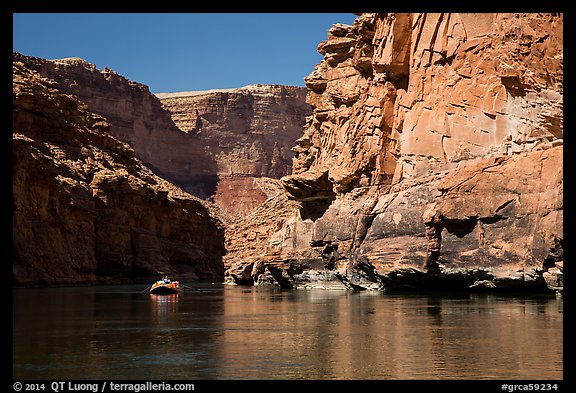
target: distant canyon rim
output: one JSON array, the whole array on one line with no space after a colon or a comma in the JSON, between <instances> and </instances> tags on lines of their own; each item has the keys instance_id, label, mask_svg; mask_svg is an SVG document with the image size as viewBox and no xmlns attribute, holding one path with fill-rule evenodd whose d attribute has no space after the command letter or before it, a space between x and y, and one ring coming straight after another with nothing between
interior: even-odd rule
<instances>
[{"instance_id":1,"label":"distant canyon rim","mask_svg":"<svg viewBox=\"0 0 576 393\"><path fill-rule=\"evenodd\" d=\"M563 15L551 13L497 13L381 14L363 13L351 25L335 24L317 50L325 57L305 79L305 86L253 85L233 89L152 94L146 86L77 58L47 60L13 52L13 280L19 286L125 283L164 273L191 280L221 280L233 284L291 288L563 292Z\"/></svg>"}]
</instances>

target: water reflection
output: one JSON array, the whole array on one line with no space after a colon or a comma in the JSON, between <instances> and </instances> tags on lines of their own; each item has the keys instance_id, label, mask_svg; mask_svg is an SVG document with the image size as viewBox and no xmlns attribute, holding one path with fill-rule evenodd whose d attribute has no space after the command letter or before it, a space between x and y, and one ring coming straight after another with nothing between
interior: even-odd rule
<instances>
[{"instance_id":1,"label":"water reflection","mask_svg":"<svg viewBox=\"0 0 576 393\"><path fill-rule=\"evenodd\" d=\"M167 320L173 319L177 316L178 308L178 303L180 294L170 294L162 295L150 294L152 313L155 322L163 322Z\"/></svg>"},{"instance_id":2,"label":"water reflection","mask_svg":"<svg viewBox=\"0 0 576 393\"><path fill-rule=\"evenodd\" d=\"M561 317L554 308L557 299L546 299L541 302L523 299L501 299L488 295L468 295L456 297L426 296L387 296L373 293L343 294L324 291L297 291L275 293L255 291L241 298L225 297L225 332L218 347L221 366L234 378L377 379L430 379L449 378L456 379L513 377L520 378L562 378L562 344ZM232 359L244 358L241 367L235 365ZM548 318L541 319L536 311L542 309Z\"/></svg>"},{"instance_id":3,"label":"water reflection","mask_svg":"<svg viewBox=\"0 0 576 393\"><path fill-rule=\"evenodd\" d=\"M373 292L355 293L322 290L288 291L223 286L218 284L206 287L201 291L159 296L140 293L136 287L112 287L14 290L13 367L14 379L398 379L562 379L562 300L554 297L521 297L486 295L396 295Z\"/></svg>"}]
</instances>

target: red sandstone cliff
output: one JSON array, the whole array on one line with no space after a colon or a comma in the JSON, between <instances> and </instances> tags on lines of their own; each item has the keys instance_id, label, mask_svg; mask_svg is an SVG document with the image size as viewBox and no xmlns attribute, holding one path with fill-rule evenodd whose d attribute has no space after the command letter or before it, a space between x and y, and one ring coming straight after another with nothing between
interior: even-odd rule
<instances>
[{"instance_id":1,"label":"red sandstone cliff","mask_svg":"<svg viewBox=\"0 0 576 393\"><path fill-rule=\"evenodd\" d=\"M562 41L563 15L552 14L362 14L352 26L335 25L318 48L325 58L306 79L307 101L314 109L296 143L292 174L281 181L287 193L276 193L277 183L262 176L281 176L290 153L286 147L269 143L278 133L265 134L251 116L260 105L252 89L163 97L162 102L144 87L108 70L101 71L79 59L48 61L15 54L15 58L44 75L58 80L58 88L87 102L89 109L111 120L111 133L130 143L140 158L157 173L204 198L213 197L224 205L236 200L256 205L273 195L244 219L227 227L227 278L233 282L279 285L285 287L394 288L452 287L485 289L562 287L563 251L562 107L563 99ZM59 274L59 278L92 271L94 263L79 247L65 258L78 267ZM264 95L263 108L288 108L290 90L274 87ZM50 261L38 253L51 249L45 246L55 242L50 235L33 259ZM132 271L128 268L107 268L105 263L102 271ZM26 209L45 214L43 204ZM35 229L20 230L31 240ZM58 186L44 185L38 189L57 190ZM148 242L135 240L143 251ZM14 263L23 276L22 263ZM122 200L123 191L112 200ZM273 115L263 122L274 123Z\"/></svg>"},{"instance_id":2,"label":"red sandstone cliff","mask_svg":"<svg viewBox=\"0 0 576 393\"><path fill-rule=\"evenodd\" d=\"M160 273L177 274L180 279L222 279L224 270L222 256L224 252L223 227L202 202L155 175L137 159L133 149L113 136L109 125L105 119L90 112L86 106L75 98L60 91L58 84L37 74L15 58L13 69L13 279L15 285L42 285L108 282L123 282Z\"/></svg>"},{"instance_id":3,"label":"red sandstone cliff","mask_svg":"<svg viewBox=\"0 0 576 393\"><path fill-rule=\"evenodd\" d=\"M363 14L350 26L338 24L332 27L318 49L325 58L306 79L307 101L315 109L297 143L292 175L283 178L284 187L297 206L282 213L287 220L265 241L252 242L254 254L232 264L227 271L229 281L296 287L409 288L441 287L470 288L536 288L561 287L563 263L563 180L562 176L563 126L563 15L557 14ZM247 230L256 233L268 220L253 218ZM233 261L236 249L232 246L228 258Z\"/></svg>"}]
</instances>

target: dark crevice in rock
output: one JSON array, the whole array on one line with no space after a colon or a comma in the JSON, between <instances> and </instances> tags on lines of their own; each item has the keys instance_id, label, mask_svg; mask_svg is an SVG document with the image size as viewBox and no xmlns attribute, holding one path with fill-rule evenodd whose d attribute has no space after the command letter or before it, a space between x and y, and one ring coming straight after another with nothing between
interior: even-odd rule
<instances>
[{"instance_id":1,"label":"dark crevice in rock","mask_svg":"<svg viewBox=\"0 0 576 393\"><path fill-rule=\"evenodd\" d=\"M469 220L451 220L445 222L444 227L449 233L454 235L460 238L462 238L469 234L473 232L475 228L477 223L477 219L471 219Z\"/></svg>"},{"instance_id":2,"label":"dark crevice in rock","mask_svg":"<svg viewBox=\"0 0 576 393\"><path fill-rule=\"evenodd\" d=\"M314 221L323 216L326 211L336 198L336 194L333 189L333 184L330 180L328 174L328 170L320 172L312 173L304 175L295 175L287 176L281 179L282 184L290 199L298 201L300 206L300 215L303 220L309 219Z\"/></svg>"},{"instance_id":3,"label":"dark crevice in rock","mask_svg":"<svg viewBox=\"0 0 576 393\"><path fill-rule=\"evenodd\" d=\"M563 238L554 237L553 244L550 248L547 255L544 260L543 267L547 269L554 267L556 264L556 262L563 261Z\"/></svg>"},{"instance_id":4,"label":"dark crevice in rock","mask_svg":"<svg viewBox=\"0 0 576 393\"><path fill-rule=\"evenodd\" d=\"M498 207L497 206L496 212L498 212L502 210L508 206L510 204L515 201L514 199L510 199L502 204Z\"/></svg>"},{"instance_id":5,"label":"dark crevice in rock","mask_svg":"<svg viewBox=\"0 0 576 393\"><path fill-rule=\"evenodd\" d=\"M499 215L495 215L493 216L479 218L479 221L484 224L493 224L503 219L505 220L507 218Z\"/></svg>"},{"instance_id":6,"label":"dark crevice in rock","mask_svg":"<svg viewBox=\"0 0 576 393\"><path fill-rule=\"evenodd\" d=\"M518 76L501 76L501 80L506 89L507 93L514 97L525 97L527 93L526 86L522 84Z\"/></svg>"},{"instance_id":7,"label":"dark crevice in rock","mask_svg":"<svg viewBox=\"0 0 576 393\"><path fill-rule=\"evenodd\" d=\"M315 221L323 216L333 202L336 198L335 196L331 198L319 199L300 202L300 215L303 221L309 219Z\"/></svg>"}]
</instances>

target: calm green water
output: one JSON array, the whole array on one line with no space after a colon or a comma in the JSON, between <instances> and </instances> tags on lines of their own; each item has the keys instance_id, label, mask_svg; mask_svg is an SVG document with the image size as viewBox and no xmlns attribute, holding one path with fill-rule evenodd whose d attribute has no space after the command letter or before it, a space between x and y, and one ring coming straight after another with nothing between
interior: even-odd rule
<instances>
[{"instance_id":1,"label":"calm green water","mask_svg":"<svg viewBox=\"0 0 576 393\"><path fill-rule=\"evenodd\" d=\"M369 292L355 293L338 291L312 290L277 291L272 289L235 287L218 284L195 284L204 291L165 296L156 296L140 292L145 286L117 286L13 290L13 379L187 379L551 379L563 379L563 301L552 296L470 295L397 295Z\"/></svg>"}]
</instances>

